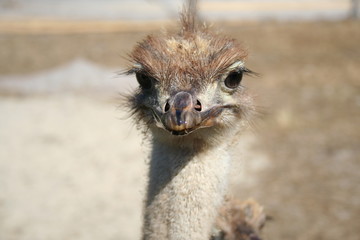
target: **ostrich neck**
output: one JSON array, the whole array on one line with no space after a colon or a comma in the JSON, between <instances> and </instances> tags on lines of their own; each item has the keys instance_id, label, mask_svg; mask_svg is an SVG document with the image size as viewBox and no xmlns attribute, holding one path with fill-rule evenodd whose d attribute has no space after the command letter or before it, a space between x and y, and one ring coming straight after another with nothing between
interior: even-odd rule
<instances>
[{"instance_id":1,"label":"ostrich neck","mask_svg":"<svg viewBox=\"0 0 360 240\"><path fill-rule=\"evenodd\" d=\"M143 240L155 239L188 240L202 240L209 239L212 226L216 217L218 208L222 202L224 193L227 186L227 178L230 159L225 145L216 146L204 148L200 150L193 147L176 147L170 144L160 143L154 140L149 172L149 179L147 197L145 205L145 212L143 230Z\"/></svg>"}]
</instances>

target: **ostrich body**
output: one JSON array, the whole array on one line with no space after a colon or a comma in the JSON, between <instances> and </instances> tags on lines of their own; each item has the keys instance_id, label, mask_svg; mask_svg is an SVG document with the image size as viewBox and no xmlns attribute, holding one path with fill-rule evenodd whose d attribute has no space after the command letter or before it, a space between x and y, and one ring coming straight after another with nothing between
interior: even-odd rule
<instances>
[{"instance_id":1,"label":"ostrich body","mask_svg":"<svg viewBox=\"0 0 360 240\"><path fill-rule=\"evenodd\" d=\"M212 33L205 27L197 24L194 4L191 0L181 15L181 30L177 33L166 33L155 36L149 36L135 47L131 54L132 66L127 70L127 74L135 74L140 87L132 94L127 97L127 103L138 124L144 127L144 131L151 141L152 149L150 160L149 179L144 211L143 240L161 239L194 240L210 239L212 229L227 188L227 177L230 165L230 157L228 152L248 118L254 110L252 99L240 84L243 74L252 72L243 66L246 53L242 46L232 39Z\"/></svg>"}]
</instances>

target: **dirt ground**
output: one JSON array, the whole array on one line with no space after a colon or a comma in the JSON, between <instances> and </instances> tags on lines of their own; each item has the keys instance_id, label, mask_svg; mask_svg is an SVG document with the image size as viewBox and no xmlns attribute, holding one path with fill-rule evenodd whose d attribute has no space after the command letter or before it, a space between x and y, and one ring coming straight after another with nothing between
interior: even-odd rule
<instances>
[{"instance_id":1,"label":"dirt ground","mask_svg":"<svg viewBox=\"0 0 360 240\"><path fill-rule=\"evenodd\" d=\"M248 47L250 54L247 66L260 74L260 77L246 77L243 82L256 97L259 113L258 119L254 119L254 128L243 134L241 143L234 151L234 164L238 166L232 174L231 194L243 199L251 197L261 203L272 218L264 229L265 239L328 240L358 240L360 233L360 48L360 22L354 21L332 22L287 22L279 23L270 21L254 23L218 23L223 32L240 40ZM129 121L121 120L123 115L113 95L122 90L122 84L105 98L94 93L27 94L2 90L0 84L0 239L139 239L141 204L145 179L147 146L143 143L139 134ZM18 34L0 33L0 76L27 76L62 65L75 59L82 58L101 65L105 68L121 70L126 64L124 58L134 44L148 32L121 31L104 33L41 34L37 33Z\"/></svg>"}]
</instances>

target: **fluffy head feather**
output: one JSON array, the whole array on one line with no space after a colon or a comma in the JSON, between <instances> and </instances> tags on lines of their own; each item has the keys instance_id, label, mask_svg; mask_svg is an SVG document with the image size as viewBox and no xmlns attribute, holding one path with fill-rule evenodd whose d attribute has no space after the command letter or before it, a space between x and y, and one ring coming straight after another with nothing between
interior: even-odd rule
<instances>
[{"instance_id":1,"label":"fluffy head feather","mask_svg":"<svg viewBox=\"0 0 360 240\"><path fill-rule=\"evenodd\" d=\"M244 121L238 121L248 119L248 115L254 110L252 99L241 86L229 87L227 83L229 77L238 77L240 83L243 73L252 73L243 65L248 52L235 40L212 32L202 24L198 23L194 2L191 1L181 14L181 25L178 33L165 33L146 37L142 42L138 43L130 54L131 66L125 73L130 74L136 74L141 87L128 97L128 105L139 122L144 124L155 133L162 135L171 135L163 129L173 133L174 126L168 124L164 116L171 106L169 104L178 92L185 92L191 95L189 102L193 102L194 114L201 115L201 122L197 122L190 128L185 127L181 134L195 135L199 137L199 132L206 132L201 138L209 138L209 134L215 135L227 128L232 128L237 131L238 127Z\"/></svg>"}]
</instances>

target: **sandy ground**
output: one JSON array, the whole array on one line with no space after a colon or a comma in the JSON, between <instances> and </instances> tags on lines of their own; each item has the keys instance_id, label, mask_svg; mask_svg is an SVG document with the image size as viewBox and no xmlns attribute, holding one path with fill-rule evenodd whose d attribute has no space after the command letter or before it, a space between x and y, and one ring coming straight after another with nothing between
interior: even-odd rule
<instances>
[{"instance_id":1,"label":"sandy ground","mask_svg":"<svg viewBox=\"0 0 360 240\"><path fill-rule=\"evenodd\" d=\"M0 239L139 239L142 188L145 174L145 156L141 149L141 140L129 124L119 121L121 114L113 105L75 96L56 96L52 97L40 97L21 99L2 98L0 102L1 115L0 180L1 184L0 203Z\"/></svg>"},{"instance_id":2,"label":"sandy ground","mask_svg":"<svg viewBox=\"0 0 360 240\"><path fill-rule=\"evenodd\" d=\"M111 77L115 69L120 69L126 62L119 57L146 33L119 32L106 34L71 34L59 35L37 34L0 34L1 53L0 60L0 239L21 240L26 239L139 239L142 201L146 176L146 155L148 148L130 121L123 120L124 112L118 108L117 93L129 88L122 79ZM255 197L273 218L264 229L265 239L294 239L301 240L338 239L357 240L360 233L360 158L360 84L359 80L360 52L358 45L360 38L360 22L338 22L278 23L270 22L239 27L233 24L225 25L225 31L232 36L243 40L252 52L248 66L263 75L258 78L245 78L244 83L256 96L262 116L256 120L254 128L240 136L241 142L234 150L234 168L231 178L230 194L243 198ZM92 78L111 79L101 84ZM101 67L87 61L100 63L109 67Z\"/></svg>"}]
</instances>

